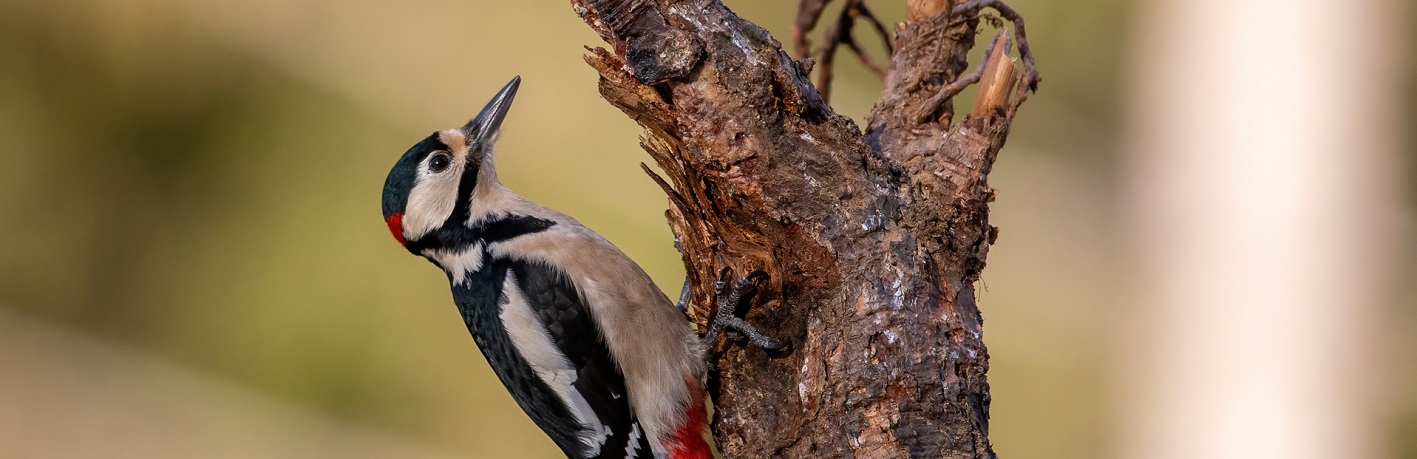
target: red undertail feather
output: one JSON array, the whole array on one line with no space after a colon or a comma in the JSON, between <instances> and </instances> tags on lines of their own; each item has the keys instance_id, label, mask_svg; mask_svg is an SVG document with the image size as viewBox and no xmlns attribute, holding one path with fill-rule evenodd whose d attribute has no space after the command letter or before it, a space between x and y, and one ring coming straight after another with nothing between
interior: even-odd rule
<instances>
[{"instance_id":1,"label":"red undertail feather","mask_svg":"<svg viewBox=\"0 0 1417 459\"><path fill-rule=\"evenodd\" d=\"M697 379L686 375L686 381L690 389L690 396L685 412L685 420L683 425L674 430L666 447L668 455L666 459L713 459L712 451L705 437L707 430L707 416L705 396L705 391Z\"/></svg>"}]
</instances>

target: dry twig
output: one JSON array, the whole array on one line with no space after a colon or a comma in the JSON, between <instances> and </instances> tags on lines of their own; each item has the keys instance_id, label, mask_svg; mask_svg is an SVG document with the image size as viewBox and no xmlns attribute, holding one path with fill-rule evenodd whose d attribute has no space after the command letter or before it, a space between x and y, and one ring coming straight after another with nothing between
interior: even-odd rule
<instances>
[{"instance_id":1,"label":"dry twig","mask_svg":"<svg viewBox=\"0 0 1417 459\"><path fill-rule=\"evenodd\" d=\"M1013 9L1000 0L972 0L955 6L951 11L951 15L957 18L963 15L979 15L982 8L991 8L998 12L1004 19L1012 23L1016 29L1014 37L1018 44L1019 54L1023 66L1022 91L1009 107L1007 113L1011 118L1031 93L1036 92L1038 85L1042 80L1041 76L1037 69L1033 53L1028 43L1023 17Z\"/></svg>"},{"instance_id":2,"label":"dry twig","mask_svg":"<svg viewBox=\"0 0 1417 459\"><path fill-rule=\"evenodd\" d=\"M813 53L807 34L816 26L825 10L825 6L832 0L802 0L799 6L798 13L793 30L795 51L798 59L815 56L819 58L817 89L821 94L824 101L829 100L830 84L833 78L833 67L837 48L845 46L852 50L864 66L879 77L884 77L886 70L882 65L878 64L860 44L853 33L857 20L864 20L871 24L874 30L884 43L887 57L894 53L891 38L883 22L865 5L864 0L848 0L836 20L824 35L824 44Z\"/></svg>"}]
</instances>

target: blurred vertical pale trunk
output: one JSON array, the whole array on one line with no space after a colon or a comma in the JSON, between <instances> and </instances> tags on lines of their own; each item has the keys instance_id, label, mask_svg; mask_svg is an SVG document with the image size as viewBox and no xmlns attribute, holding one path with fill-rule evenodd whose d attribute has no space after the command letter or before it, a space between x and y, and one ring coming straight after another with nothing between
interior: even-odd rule
<instances>
[{"instance_id":1,"label":"blurred vertical pale trunk","mask_svg":"<svg viewBox=\"0 0 1417 459\"><path fill-rule=\"evenodd\" d=\"M1143 4L1130 45L1129 126L1125 146L1125 224L1133 276L1120 338L1126 343L1120 373L1118 456L1128 458L1368 458L1384 456L1380 382L1391 375L1381 358L1381 318L1403 243L1393 228L1402 211L1399 202L1402 83L1399 70L1409 50L1401 36L1402 0L1312 1L1153 0Z\"/></svg>"}]
</instances>

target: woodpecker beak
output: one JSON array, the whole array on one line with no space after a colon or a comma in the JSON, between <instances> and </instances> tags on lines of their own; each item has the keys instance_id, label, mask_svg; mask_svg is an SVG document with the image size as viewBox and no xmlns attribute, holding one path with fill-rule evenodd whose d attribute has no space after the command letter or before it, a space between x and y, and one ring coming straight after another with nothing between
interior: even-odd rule
<instances>
[{"instance_id":1,"label":"woodpecker beak","mask_svg":"<svg viewBox=\"0 0 1417 459\"><path fill-rule=\"evenodd\" d=\"M485 143L495 140L501 125L512 104L520 83L520 76L516 76L508 83L492 98L479 114L462 128L464 135L472 141Z\"/></svg>"}]
</instances>

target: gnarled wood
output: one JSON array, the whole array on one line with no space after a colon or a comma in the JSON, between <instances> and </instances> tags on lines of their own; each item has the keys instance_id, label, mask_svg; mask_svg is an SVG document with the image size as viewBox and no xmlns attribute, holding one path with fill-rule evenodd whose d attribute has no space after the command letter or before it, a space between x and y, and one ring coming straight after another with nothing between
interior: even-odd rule
<instances>
[{"instance_id":1,"label":"gnarled wood","mask_svg":"<svg viewBox=\"0 0 1417 459\"><path fill-rule=\"evenodd\" d=\"M665 173L660 182L670 196L669 223L680 240L694 299L690 314L701 326L712 313L712 286L725 266L740 274L761 268L772 277L745 318L776 336L794 341L795 352L773 359L760 350L720 345L714 433L727 457L993 457L988 438L988 357L973 288L997 231L988 224L988 205L994 194L986 179L1023 94L1038 83L1019 19L1015 23L1025 68L1017 91L1002 58L989 66L991 98L1006 101L954 123L950 95L935 98L964 73L983 7L1001 8L998 2L912 2L910 21L900 26L882 98L872 112L866 133L825 104L808 77L808 64L793 60L767 32L735 15L716 0L572 0L575 9L613 48L593 50L586 60L601 74L600 93L646 129L641 144Z\"/></svg>"}]
</instances>

